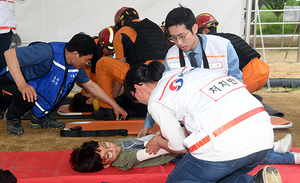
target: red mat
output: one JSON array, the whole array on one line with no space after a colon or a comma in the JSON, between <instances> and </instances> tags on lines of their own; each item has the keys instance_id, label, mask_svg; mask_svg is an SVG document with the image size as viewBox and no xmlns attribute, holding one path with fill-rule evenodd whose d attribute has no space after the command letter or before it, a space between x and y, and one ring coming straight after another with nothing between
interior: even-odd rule
<instances>
[{"instance_id":1,"label":"red mat","mask_svg":"<svg viewBox=\"0 0 300 183\"><path fill-rule=\"evenodd\" d=\"M142 168L136 168L125 171L111 167L95 173L79 173L72 170L68 162L70 156L71 150L66 150L64 151L34 152L0 153L0 168L11 171L15 175L18 180L18 183L70 183L83 183L81 182L92 183L108 182L115 183L123 182L138 183L151 183L155 182L158 183L165 182L168 175L176 165L175 163L170 163L166 165ZM300 165L272 165L279 170L284 183L300 183L298 176L300 172ZM259 165L249 174L253 175L255 174L266 165ZM295 152L300 152L300 148L294 148L290 151Z\"/></svg>"}]
</instances>

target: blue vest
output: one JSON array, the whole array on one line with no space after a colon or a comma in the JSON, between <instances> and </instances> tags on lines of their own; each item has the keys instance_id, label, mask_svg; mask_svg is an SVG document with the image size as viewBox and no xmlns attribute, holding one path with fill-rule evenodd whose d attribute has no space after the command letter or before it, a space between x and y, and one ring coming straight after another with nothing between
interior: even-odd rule
<instances>
[{"instance_id":1,"label":"blue vest","mask_svg":"<svg viewBox=\"0 0 300 183\"><path fill-rule=\"evenodd\" d=\"M64 96L68 94L73 85L75 78L80 70L74 68L74 67L67 64L65 58L64 48L66 43L52 42L48 44L50 44L53 50L54 55L53 58L53 64L50 70L44 77L35 79L28 82L36 91L38 95L36 100L35 105L32 110L33 115L38 118L40 118L44 116L52 110L64 97Z\"/></svg>"},{"instance_id":2,"label":"blue vest","mask_svg":"<svg viewBox=\"0 0 300 183\"><path fill-rule=\"evenodd\" d=\"M65 59L65 54L64 50L66 43L60 42L53 42L49 43L52 48L53 52L53 62L50 70L45 76L28 81L27 83L33 87L37 93L37 100L35 101L35 105L32 109L32 112L35 117L40 118L44 116L50 112L54 108L59 105L61 101L69 92L72 88L76 77L79 71L79 70L70 65L68 65ZM8 66L1 71L0 75L3 75L8 72ZM35 44L34 42L30 44Z\"/></svg>"}]
</instances>

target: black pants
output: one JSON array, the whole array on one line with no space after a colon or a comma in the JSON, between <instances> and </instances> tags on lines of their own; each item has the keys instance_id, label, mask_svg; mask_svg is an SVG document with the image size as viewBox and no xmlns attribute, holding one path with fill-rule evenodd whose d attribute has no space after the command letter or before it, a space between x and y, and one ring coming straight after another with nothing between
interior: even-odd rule
<instances>
[{"instance_id":1,"label":"black pants","mask_svg":"<svg viewBox=\"0 0 300 183\"><path fill-rule=\"evenodd\" d=\"M28 102L27 100L23 100L22 94L18 89L17 85L12 81L6 78L7 77L0 76L0 88L1 92L0 101L0 108L5 111L8 107L7 115L6 113L6 118L10 119L13 118L18 118L22 116L28 111L32 109L34 105L34 102Z\"/></svg>"},{"instance_id":2,"label":"black pants","mask_svg":"<svg viewBox=\"0 0 300 183\"><path fill-rule=\"evenodd\" d=\"M13 34L11 30L10 32L2 34L0 34L0 71L2 71L6 66L6 62L4 56L4 52L9 49L12 41L12 34Z\"/></svg>"}]
</instances>

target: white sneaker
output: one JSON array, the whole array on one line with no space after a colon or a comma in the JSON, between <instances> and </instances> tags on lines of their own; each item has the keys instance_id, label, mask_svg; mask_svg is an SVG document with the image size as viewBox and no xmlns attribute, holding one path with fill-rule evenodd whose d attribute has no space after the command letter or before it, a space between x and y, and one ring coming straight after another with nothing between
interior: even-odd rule
<instances>
[{"instance_id":1,"label":"white sneaker","mask_svg":"<svg viewBox=\"0 0 300 183\"><path fill-rule=\"evenodd\" d=\"M294 154L295 165L296 164L300 164L300 153L296 152L292 152L290 153Z\"/></svg>"},{"instance_id":2,"label":"white sneaker","mask_svg":"<svg viewBox=\"0 0 300 183\"><path fill-rule=\"evenodd\" d=\"M291 150L292 146L292 136L291 134L287 134L285 137L276 142L274 142L274 151L277 152L282 153L289 152Z\"/></svg>"}]
</instances>

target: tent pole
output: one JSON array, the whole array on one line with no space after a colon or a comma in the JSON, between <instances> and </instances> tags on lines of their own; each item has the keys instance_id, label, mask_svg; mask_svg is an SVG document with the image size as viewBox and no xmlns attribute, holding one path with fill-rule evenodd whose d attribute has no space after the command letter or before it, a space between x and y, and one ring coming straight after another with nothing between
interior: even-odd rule
<instances>
[{"instance_id":1,"label":"tent pole","mask_svg":"<svg viewBox=\"0 0 300 183\"><path fill-rule=\"evenodd\" d=\"M247 4L246 17L246 21L245 36L245 40L249 45L250 43L250 34L251 18L252 4L252 0L247 0Z\"/></svg>"},{"instance_id":2,"label":"tent pole","mask_svg":"<svg viewBox=\"0 0 300 183\"><path fill-rule=\"evenodd\" d=\"M264 43L262 30L261 23L260 15L259 11L258 0L255 0L255 12L257 12L258 20L260 29L261 41L263 51L264 61L265 62L267 63L266 55L265 52ZM271 90L270 84L270 80L268 78L267 82L268 92L272 91Z\"/></svg>"}]
</instances>

